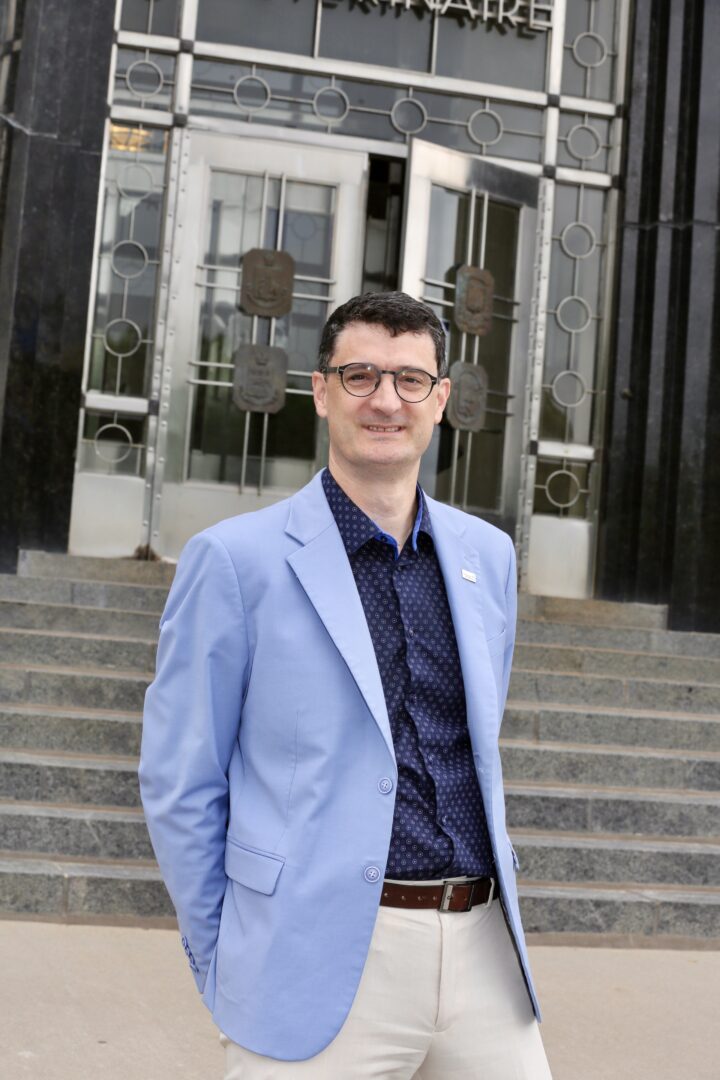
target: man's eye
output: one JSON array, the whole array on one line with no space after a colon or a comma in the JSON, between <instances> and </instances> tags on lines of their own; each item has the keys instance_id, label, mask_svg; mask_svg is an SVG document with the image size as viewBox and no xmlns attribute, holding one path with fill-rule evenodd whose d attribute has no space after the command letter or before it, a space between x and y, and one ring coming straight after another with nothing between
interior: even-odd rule
<instances>
[{"instance_id":1,"label":"man's eye","mask_svg":"<svg viewBox=\"0 0 720 1080\"><path fill-rule=\"evenodd\" d=\"M368 372L364 372L346 372L345 378L352 383L357 384L361 384L373 381L373 376Z\"/></svg>"}]
</instances>

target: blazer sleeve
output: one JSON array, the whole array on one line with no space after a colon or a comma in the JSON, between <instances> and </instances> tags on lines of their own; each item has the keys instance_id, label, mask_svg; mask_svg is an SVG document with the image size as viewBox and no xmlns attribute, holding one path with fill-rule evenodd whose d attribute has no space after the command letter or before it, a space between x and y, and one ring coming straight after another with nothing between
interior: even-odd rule
<instances>
[{"instance_id":1,"label":"blazer sleeve","mask_svg":"<svg viewBox=\"0 0 720 1080\"><path fill-rule=\"evenodd\" d=\"M249 656L242 598L235 568L224 544L209 531L194 537L183 551L162 618L155 678L146 694L139 775L143 806L157 860L176 911L185 950L201 993L217 939L226 881L224 859L228 812L228 767L239 727Z\"/></svg>"},{"instance_id":2,"label":"blazer sleeve","mask_svg":"<svg viewBox=\"0 0 720 1080\"><path fill-rule=\"evenodd\" d=\"M514 544L508 535L509 560L505 588L506 612L506 643L504 653L502 695L500 711L501 719L504 712L509 686L516 633L517 611L517 579L516 558Z\"/></svg>"}]
</instances>

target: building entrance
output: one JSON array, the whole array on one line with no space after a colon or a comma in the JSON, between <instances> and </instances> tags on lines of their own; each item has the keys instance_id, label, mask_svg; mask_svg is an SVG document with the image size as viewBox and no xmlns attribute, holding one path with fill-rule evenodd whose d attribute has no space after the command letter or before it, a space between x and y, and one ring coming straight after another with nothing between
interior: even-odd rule
<instances>
[{"instance_id":1,"label":"building entrance","mask_svg":"<svg viewBox=\"0 0 720 1080\"><path fill-rule=\"evenodd\" d=\"M271 504L302 486L326 460L326 428L315 415L310 384L322 327L332 309L361 290L369 158L362 152L186 130L180 135L174 156L175 192L166 220L168 273L163 285L156 338L163 353L147 398L135 400L135 411L146 413L151 429L144 477L114 471L99 484L96 472L77 474L72 550L127 554L146 543L157 554L175 558L191 535L220 519ZM429 494L487 517L512 531L516 523L524 392L527 377L528 333L537 179L415 139L407 162L399 279L402 289L431 303L446 327L450 362L469 385L463 399L437 431L422 466L421 482ZM243 398L243 380L273 379L255 367L275 363L274 349L286 356L281 406L266 411ZM461 266L486 273L485 286L476 294L476 325L463 329L457 301ZM285 311L273 314L272 253L291 257L292 277ZM104 458L122 460L124 424L120 418L102 441ZM267 298L247 299L251 276L266 283ZM103 524L116 520L110 536ZM267 265L256 266L258 250Z\"/></svg>"}]
</instances>

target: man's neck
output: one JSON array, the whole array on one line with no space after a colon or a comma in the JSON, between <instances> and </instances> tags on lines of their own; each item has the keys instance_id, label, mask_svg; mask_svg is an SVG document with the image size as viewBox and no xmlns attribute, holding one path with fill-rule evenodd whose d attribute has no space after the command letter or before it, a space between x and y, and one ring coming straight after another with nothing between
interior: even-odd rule
<instances>
[{"instance_id":1,"label":"man's neck","mask_svg":"<svg viewBox=\"0 0 720 1080\"><path fill-rule=\"evenodd\" d=\"M367 477L360 479L354 476L352 472L334 459L331 452L329 462L329 469L332 476L348 497L381 529L395 540L401 550L412 531L417 513L417 473L398 476L374 477L369 484Z\"/></svg>"}]
</instances>

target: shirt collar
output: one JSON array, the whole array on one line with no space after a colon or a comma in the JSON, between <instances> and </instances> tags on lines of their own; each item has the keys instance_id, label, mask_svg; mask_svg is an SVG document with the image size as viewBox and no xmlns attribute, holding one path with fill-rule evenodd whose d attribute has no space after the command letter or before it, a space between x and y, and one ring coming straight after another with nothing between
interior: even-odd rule
<instances>
[{"instance_id":1,"label":"shirt collar","mask_svg":"<svg viewBox=\"0 0 720 1080\"><path fill-rule=\"evenodd\" d=\"M329 505L334 517L348 555L355 554L369 539L376 539L389 544L394 549L395 559L400 555L395 539L387 534L353 502L326 468L322 474L322 484ZM432 528L426 501L422 489L417 485L418 507L410 539L413 551L417 551L419 533L422 531L432 539Z\"/></svg>"}]
</instances>

